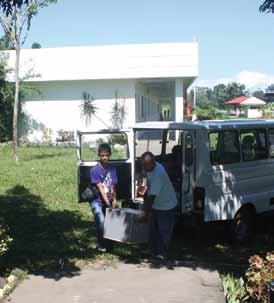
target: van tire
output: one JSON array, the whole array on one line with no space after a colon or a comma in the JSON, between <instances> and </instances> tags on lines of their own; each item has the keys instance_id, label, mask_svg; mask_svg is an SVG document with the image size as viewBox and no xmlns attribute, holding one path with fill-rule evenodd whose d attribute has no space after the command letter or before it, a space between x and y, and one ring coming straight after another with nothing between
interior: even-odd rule
<instances>
[{"instance_id":1,"label":"van tire","mask_svg":"<svg viewBox=\"0 0 274 303\"><path fill-rule=\"evenodd\" d=\"M231 225L231 232L230 232L233 243L242 244L250 242L254 236L256 227L256 214L254 209L250 207L245 207L238 211L238 212L234 218Z\"/></svg>"}]
</instances>

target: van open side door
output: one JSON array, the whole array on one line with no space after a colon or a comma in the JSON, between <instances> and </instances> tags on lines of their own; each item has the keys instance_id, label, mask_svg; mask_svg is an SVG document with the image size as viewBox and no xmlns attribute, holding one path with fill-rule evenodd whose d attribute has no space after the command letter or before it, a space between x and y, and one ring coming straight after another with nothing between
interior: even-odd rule
<instances>
[{"instance_id":1,"label":"van open side door","mask_svg":"<svg viewBox=\"0 0 274 303\"><path fill-rule=\"evenodd\" d=\"M118 179L117 192L118 200L129 201L132 199L132 190L133 186L132 182L133 164L132 166L133 160L132 143L133 139L132 132L127 130L101 130L103 131L91 132L85 132L77 131L77 182L78 202L86 202L82 195L83 191L86 189L90 182L90 170L99 163L99 159L97 153L98 148L101 143L106 143L110 144L112 151L110 162L112 166L116 167Z\"/></svg>"}]
</instances>

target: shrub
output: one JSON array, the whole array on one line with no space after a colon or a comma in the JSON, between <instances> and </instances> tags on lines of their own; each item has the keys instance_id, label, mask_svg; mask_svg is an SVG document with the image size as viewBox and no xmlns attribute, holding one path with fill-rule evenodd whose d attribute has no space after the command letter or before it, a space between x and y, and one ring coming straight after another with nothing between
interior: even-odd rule
<instances>
[{"instance_id":1,"label":"shrub","mask_svg":"<svg viewBox=\"0 0 274 303\"><path fill-rule=\"evenodd\" d=\"M257 255L252 256L249 260L250 266L246 274L247 281L246 284L246 288L250 298L259 303L270 303L269 292L270 292L269 287L270 281L274 279L274 252L269 252L264 259Z\"/></svg>"},{"instance_id":2,"label":"shrub","mask_svg":"<svg viewBox=\"0 0 274 303\"><path fill-rule=\"evenodd\" d=\"M196 115L198 120L209 120L213 119L212 115L210 114L209 110L205 109L203 109L197 108L196 110L195 108L195 113Z\"/></svg>"},{"instance_id":3,"label":"shrub","mask_svg":"<svg viewBox=\"0 0 274 303\"><path fill-rule=\"evenodd\" d=\"M197 117L198 120L204 120L221 119L228 119L229 117L229 116L226 111L222 110L217 109L219 108L213 107L211 107L207 109L197 108L195 109L195 113Z\"/></svg>"},{"instance_id":4,"label":"shrub","mask_svg":"<svg viewBox=\"0 0 274 303\"><path fill-rule=\"evenodd\" d=\"M116 134L112 134L109 139L109 140L112 146L113 145L118 144L124 146L127 144L127 138L125 134L121 133L122 134L117 133Z\"/></svg>"},{"instance_id":5,"label":"shrub","mask_svg":"<svg viewBox=\"0 0 274 303\"><path fill-rule=\"evenodd\" d=\"M227 302L230 303L239 303L247 301L248 297L246 290L244 286L244 282L243 278L237 278L230 274L225 275L222 280L223 284L224 294Z\"/></svg>"},{"instance_id":6,"label":"shrub","mask_svg":"<svg viewBox=\"0 0 274 303\"><path fill-rule=\"evenodd\" d=\"M7 233L5 228L1 225L0 226L0 256L6 254L12 241L12 240Z\"/></svg>"}]
</instances>

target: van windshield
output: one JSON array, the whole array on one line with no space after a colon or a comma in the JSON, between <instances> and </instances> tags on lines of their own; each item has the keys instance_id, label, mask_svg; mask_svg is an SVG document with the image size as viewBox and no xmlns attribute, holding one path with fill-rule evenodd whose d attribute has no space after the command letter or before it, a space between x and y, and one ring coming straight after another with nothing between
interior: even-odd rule
<instances>
[{"instance_id":1,"label":"van windshield","mask_svg":"<svg viewBox=\"0 0 274 303\"><path fill-rule=\"evenodd\" d=\"M99 159L97 153L99 145L103 143L107 143L111 146L112 154L110 160L126 160L129 158L128 139L126 133L92 133L88 134L82 134L80 142L81 142L81 161L98 161Z\"/></svg>"}]
</instances>

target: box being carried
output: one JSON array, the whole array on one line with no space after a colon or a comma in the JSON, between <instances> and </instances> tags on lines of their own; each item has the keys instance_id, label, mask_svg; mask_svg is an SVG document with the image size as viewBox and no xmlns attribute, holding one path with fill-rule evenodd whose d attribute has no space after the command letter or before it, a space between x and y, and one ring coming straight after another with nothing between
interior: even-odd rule
<instances>
[{"instance_id":1,"label":"box being carried","mask_svg":"<svg viewBox=\"0 0 274 303\"><path fill-rule=\"evenodd\" d=\"M121 208L117 209L107 208L106 212L104 230L104 238L126 243L144 243L148 241L149 227L147 222L140 222L138 219L138 215L142 213L142 211L133 209L125 208Z\"/></svg>"}]
</instances>

